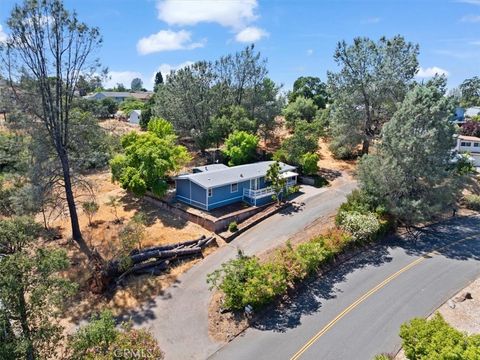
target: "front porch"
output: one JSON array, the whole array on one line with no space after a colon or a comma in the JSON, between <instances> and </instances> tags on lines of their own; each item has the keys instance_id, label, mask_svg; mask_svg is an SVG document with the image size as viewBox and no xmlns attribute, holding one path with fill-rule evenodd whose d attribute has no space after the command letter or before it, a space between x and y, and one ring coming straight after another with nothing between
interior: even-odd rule
<instances>
[{"instance_id":1,"label":"front porch","mask_svg":"<svg viewBox=\"0 0 480 360\"><path fill-rule=\"evenodd\" d=\"M272 201L272 197L275 193L270 185L266 187L261 189L243 189L243 200L251 205L255 206L264 205ZM287 189L297 184L297 179L295 175L293 178L289 178L286 183L286 187Z\"/></svg>"}]
</instances>

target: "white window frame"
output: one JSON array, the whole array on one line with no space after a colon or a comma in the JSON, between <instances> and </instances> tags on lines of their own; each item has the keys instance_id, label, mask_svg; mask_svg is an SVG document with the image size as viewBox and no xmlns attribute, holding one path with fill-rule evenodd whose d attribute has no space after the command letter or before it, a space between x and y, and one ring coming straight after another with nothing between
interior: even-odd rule
<instances>
[{"instance_id":1,"label":"white window frame","mask_svg":"<svg viewBox=\"0 0 480 360\"><path fill-rule=\"evenodd\" d=\"M213 190L212 188L208 188L207 193L207 194L209 198L213 196Z\"/></svg>"},{"instance_id":2,"label":"white window frame","mask_svg":"<svg viewBox=\"0 0 480 360\"><path fill-rule=\"evenodd\" d=\"M461 141L461 146L464 147L471 147L471 142L467 142L463 141L462 143Z\"/></svg>"},{"instance_id":3,"label":"white window frame","mask_svg":"<svg viewBox=\"0 0 480 360\"><path fill-rule=\"evenodd\" d=\"M476 142L474 142L473 145L473 147L479 147L480 145L480 143Z\"/></svg>"},{"instance_id":4,"label":"white window frame","mask_svg":"<svg viewBox=\"0 0 480 360\"><path fill-rule=\"evenodd\" d=\"M238 183L232 183L231 186L231 193L235 193L238 192ZM236 189L234 190L233 188L235 185Z\"/></svg>"}]
</instances>

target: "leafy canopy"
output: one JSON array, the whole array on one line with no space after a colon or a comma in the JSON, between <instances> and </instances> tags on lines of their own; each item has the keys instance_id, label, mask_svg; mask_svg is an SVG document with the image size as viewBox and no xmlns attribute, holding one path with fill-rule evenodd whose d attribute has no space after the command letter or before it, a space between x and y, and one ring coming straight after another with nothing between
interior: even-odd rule
<instances>
[{"instance_id":1,"label":"leafy canopy","mask_svg":"<svg viewBox=\"0 0 480 360\"><path fill-rule=\"evenodd\" d=\"M259 140L256 135L250 134L244 131L236 131L229 135L229 136L225 142L225 148L224 153L229 159L228 165L233 166L244 164L254 160Z\"/></svg>"},{"instance_id":2,"label":"leafy canopy","mask_svg":"<svg viewBox=\"0 0 480 360\"><path fill-rule=\"evenodd\" d=\"M179 170L182 166L188 162L190 158L186 148L176 144L177 138L173 131L172 125L164 119L156 118L150 121L148 125L148 131L144 133L131 132L123 136L121 141L124 153L116 156L111 160L110 164L112 172L112 179L119 182L123 188L131 191L135 194L141 196L148 190L152 191L156 196L163 196L167 189L167 178L169 174Z\"/></svg>"}]
</instances>

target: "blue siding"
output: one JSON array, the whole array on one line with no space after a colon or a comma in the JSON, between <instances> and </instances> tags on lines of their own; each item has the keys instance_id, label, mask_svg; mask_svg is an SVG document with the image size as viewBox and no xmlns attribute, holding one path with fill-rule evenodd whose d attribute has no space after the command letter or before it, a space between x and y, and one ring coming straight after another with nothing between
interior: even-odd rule
<instances>
[{"instance_id":1,"label":"blue siding","mask_svg":"<svg viewBox=\"0 0 480 360\"><path fill-rule=\"evenodd\" d=\"M212 189L212 196L208 198L208 210L216 208L230 204L242 201L243 197L243 189L248 189L251 183L247 180L248 181L239 182L238 185L237 191L232 193L231 190L231 184L218 187Z\"/></svg>"},{"instance_id":2,"label":"blue siding","mask_svg":"<svg viewBox=\"0 0 480 360\"><path fill-rule=\"evenodd\" d=\"M203 188L187 179L176 179L176 195L178 200L192 205L201 208L206 209L206 190Z\"/></svg>"}]
</instances>

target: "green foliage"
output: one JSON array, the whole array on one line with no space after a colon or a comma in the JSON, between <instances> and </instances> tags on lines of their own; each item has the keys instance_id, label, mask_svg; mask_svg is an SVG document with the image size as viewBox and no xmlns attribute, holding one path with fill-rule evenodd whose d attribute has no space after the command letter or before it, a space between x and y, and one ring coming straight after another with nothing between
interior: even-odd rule
<instances>
[{"instance_id":1,"label":"green foliage","mask_svg":"<svg viewBox=\"0 0 480 360\"><path fill-rule=\"evenodd\" d=\"M400 336L403 342L403 347L406 357L410 360L430 360L459 359L472 360L480 358L480 335L472 335L470 336L455 329L448 324L438 312L432 319L428 320L416 318L402 325L400 331Z\"/></svg>"},{"instance_id":2,"label":"green foliage","mask_svg":"<svg viewBox=\"0 0 480 360\"><path fill-rule=\"evenodd\" d=\"M303 97L307 99L311 99L315 105L319 109L324 109L329 101L329 96L327 90L327 85L321 81L319 77L304 77L302 76L294 81L292 93L291 91L288 97L289 103L295 102L298 97Z\"/></svg>"},{"instance_id":3,"label":"green foliage","mask_svg":"<svg viewBox=\"0 0 480 360\"><path fill-rule=\"evenodd\" d=\"M14 173L21 172L25 172L27 167L27 159L28 155L27 140L24 136L8 132L0 131L0 173L12 172Z\"/></svg>"},{"instance_id":4,"label":"green foliage","mask_svg":"<svg viewBox=\"0 0 480 360\"><path fill-rule=\"evenodd\" d=\"M306 153L302 155L301 159L300 164L302 168L302 172L306 175L314 175L318 173L319 169L318 164L319 158L318 154L314 153Z\"/></svg>"},{"instance_id":5,"label":"green foliage","mask_svg":"<svg viewBox=\"0 0 480 360\"><path fill-rule=\"evenodd\" d=\"M394 356L393 356L389 354L378 354L380 355L376 355L373 360L394 360Z\"/></svg>"},{"instance_id":6,"label":"green foliage","mask_svg":"<svg viewBox=\"0 0 480 360\"><path fill-rule=\"evenodd\" d=\"M318 108L312 99L306 98L302 96L298 96L294 101L289 103L285 109L283 110L283 114L285 118L287 126L292 129L294 129L298 121L303 120L308 122L312 122L315 118L317 114Z\"/></svg>"},{"instance_id":7,"label":"green foliage","mask_svg":"<svg viewBox=\"0 0 480 360\"><path fill-rule=\"evenodd\" d=\"M465 196L464 195L463 201L466 207L469 209L477 211L480 211L480 195L470 194Z\"/></svg>"},{"instance_id":8,"label":"green foliage","mask_svg":"<svg viewBox=\"0 0 480 360\"><path fill-rule=\"evenodd\" d=\"M355 241L370 241L375 240L380 229L380 222L375 214L370 212L366 213L362 213L351 211L352 212L339 211L337 218L340 227L352 235Z\"/></svg>"},{"instance_id":9,"label":"green foliage","mask_svg":"<svg viewBox=\"0 0 480 360\"><path fill-rule=\"evenodd\" d=\"M242 106L233 105L221 110L219 114L211 119L210 124L209 135L211 139L217 146L231 134L235 131L242 131L255 134L256 130L256 125L254 120L250 119L247 111Z\"/></svg>"},{"instance_id":10,"label":"green foliage","mask_svg":"<svg viewBox=\"0 0 480 360\"><path fill-rule=\"evenodd\" d=\"M89 222L89 224L91 227L93 216L98 212L99 208L99 204L94 201L86 201L88 202L84 202L82 205L83 212L87 215Z\"/></svg>"},{"instance_id":11,"label":"green foliage","mask_svg":"<svg viewBox=\"0 0 480 360\"><path fill-rule=\"evenodd\" d=\"M127 116L131 116L130 115L133 110L143 110L145 106L145 103L141 101L134 98L128 98L121 102L119 106L119 110L123 111Z\"/></svg>"},{"instance_id":12,"label":"green foliage","mask_svg":"<svg viewBox=\"0 0 480 360\"><path fill-rule=\"evenodd\" d=\"M110 160L117 145L118 138L108 134L105 131L98 123L91 113L74 110L70 115L70 121L71 131L69 144L68 148L72 167L80 171L103 168L108 165L109 160Z\"/></svg>"},{"instance_id":13,"label":"green foliage","mask_svg":"<svg viewBox=\"0 0 480 360\"><path fill-rule=\"evenodd\" d=\"M171 121L178 132L192 137L199 148L203 150L213 143L220 143L222 136L228 136L222 124L220 135L216 134L214 139L210 138L211 124L212 120L218 123L213 127L217 128L223 112L233 106L240 107L247 111L247 119L254 121L255 130L259 127L264 138L268 137L276 125L275 116L279 115L284 100L279 94L280 87L267 77L266 61L251 45L236 53L223 56L215 61L200 61L170 73L165 84L157 87L155 113Z\"/></svg>"},{"instance_id":14,"label":"green foliage","mask_svg":"<svg viewBox=\"0 0 480 360\"><path fill-rule=\"evenodd\" d=\"M150 97L144 105L144 107L141 113L139 124L142 130L147 130L148 124L153 117L154 116L155 98L155 94L151 97Z\"/></svg>"},{"instance_id":15,"label":"green foliage","mask_svg":"<svg viewBox=\"0 0 480 360\"><path fill-rule=\"evenodd\" d=\"M286 162L290 164L297 165L301 165L302 156L307 153L315 153L318 148L318 141L322 131L319 127L317 122L308 123L307 121L303 120L297 121L293 135L286 139L281 146L281 151L275 155L276 160L283 157Z\"/></svg>"},{"instance_id":16,"label":"green foliage","mask_svg":"<svg viewBox=\"0 0 480 360\"><path fill-rule=\"evenodd\" d=\"M224 263L221 268L208 275L207 280L211 287L222 291L225 296L223 305L230 310L242 310L245 306L249 305L256 309L263 307L285 293L289 287L315 273L323 265L330 261L336 253L340 252L351 240L350 236L342 232L336 231L301 244L295 249L289 243L274 253L272 258L262 264L257 257L245 256L240 252L237 258Z\"/></svg>"},{"instance_id":17,"label":"green foliage","mask_svg":"<svg viewBox=\"0 0 480 360\"><path fill-rule=\"evenodd\" d=\"M334 61L341 67L338 73L328 72L328 91L333 100L333 107L331 123L333 140L332 149L334 155L340 158L348 158L356 155L358 145L362 145L361 154L368 154L370 142L378 136L384 123L390 119L414 81L414 77L418 69L418 60L419 46L405 41L400 35L389 39L383 37L376 41L362 37L355 38L352 44L348 44L344 41L338 42L334 57Z\"/></svg>"},{"instance_id":18,"label":"green foliage","mask_svg":"<svg viewBox=\"0 0 480 360\"><path fill-rule=\"evenodd\" d=\"M143 81L139 78L133 78L131 82L131 90L134 91L141 91L143 88Z\"/></svg>"},{"instance_id":19,"label":"green foliage","mask_svg":"<svg viewBox=\"0 0 480 360\"><path fill-rule=\"evenodd\" d=\"M238 226L236 222L231 222L228 226L228 230L233 233L234 231L235 233L238 229Z\"/></svg>"},{"instance_id":20,"label":"green foliage","mask_svg":"<svg viewBox=\"0 0 480 360\"><path fill-rule=\"evenodd\" d=\"M252 134L250 134L244 131L236 131L229 135L229 136L225 142L225 148L224 153L229 159L228 165L232 166L239 165L251 162L255 159L257 146L259 141L258 137Z\"/></svg>"},{"instance_id":21,"label":"green foliage","mask_svg":"<svg viewBox=\"0 0 480 360\"><path fill-rule=\"evenodd\" d=\"M390 121L383 127L382 140L375 155L363 156L358 169L361 192L385 206L386 211L407 227L419 222L428 221L451 206L457 197L459 177L456 171L448 167L454 142L452 125L448 120L452 107L449 99L444 96L445 79L435 77L432 82L417 86L407 94L399 109Z\"/></svg>"},{"instance_id":22,"label":"green foliage","mask_svg":"<svg viewBox=\"0 0 480 360\"><path fill-rule=\"evenodd\" d=\"M469 79L464 80L463 83L458 87L461 93L461 97L460 106L467 107L476 106L480 105L480 78L476 76Z\"/></svg>"},{"instance_id":23,"label":"green foliage","mask_svg":"<svg viewBox=\"0 0 480 360\"><path fill-rule=\"evenodd\" d=\"M189 155L186 148L176 144L176 137L173 133L171 125L166 121L162 119L154 119L149 122L148 126L149 130L145 133L140 134L135 132L128 133L122 137L122 146L125 152L116 156L110 161L112 175L112 179L119 182L123 188L131 191L135 194L141 196L148 190L152 191L156 196L163 196L167 189L167 176L171 173L179 170L189 159Z\"/></svg>"},{"instance_id":24,"label":"green foliage","mask_svg":"<svg viewBox=\"0 0 480 360\"><path fill-rule=\"evenodd\" d=\"M274 193L273 199L280 203L282 196L286 190L287 179L281 176L281 167L278 161L271 164L267 171L266 175L266 179L269 183Z\"/></svg>"},{"instance_id":25,"label":"green foliage","mask_svg":"<svg viewBox=\"0 0 480 360\"><path fill-rule=\"evenodd\" d=\"M74 284L58 274L68 268L69 264L67 254L63 249L52 249L41 248L35 243L40 233L40 227L30 218L14 218L6 220L0 220L0 251L3 255L0 261L0 302L2 306L2 315L4 327L0 331L4 337L0 343L0 354L10 351L9 356L15 359L26 358L45 358L54 357L57 353L63 330L58 321L61 310L65 304L65 300L73 295L76 288Z\"/></svg>"},{"instance_id":26,"label":"green foliage","mask_svg":"<svg viewBox=\"0 0 480 360\"><path fill-rule=\"evenodd\" d=\"M88 324L82 327L69 339L68 346L69 354L68 359L73 360L113 360L121 358L130 358L138 356L142 358L162 359L163 355L151 333L143 329L135 329L128 323L123 323L119 329L117 329L112 313L106 310L101 312L98 316L93 317Z\"/></svg>"}]
</instances>

